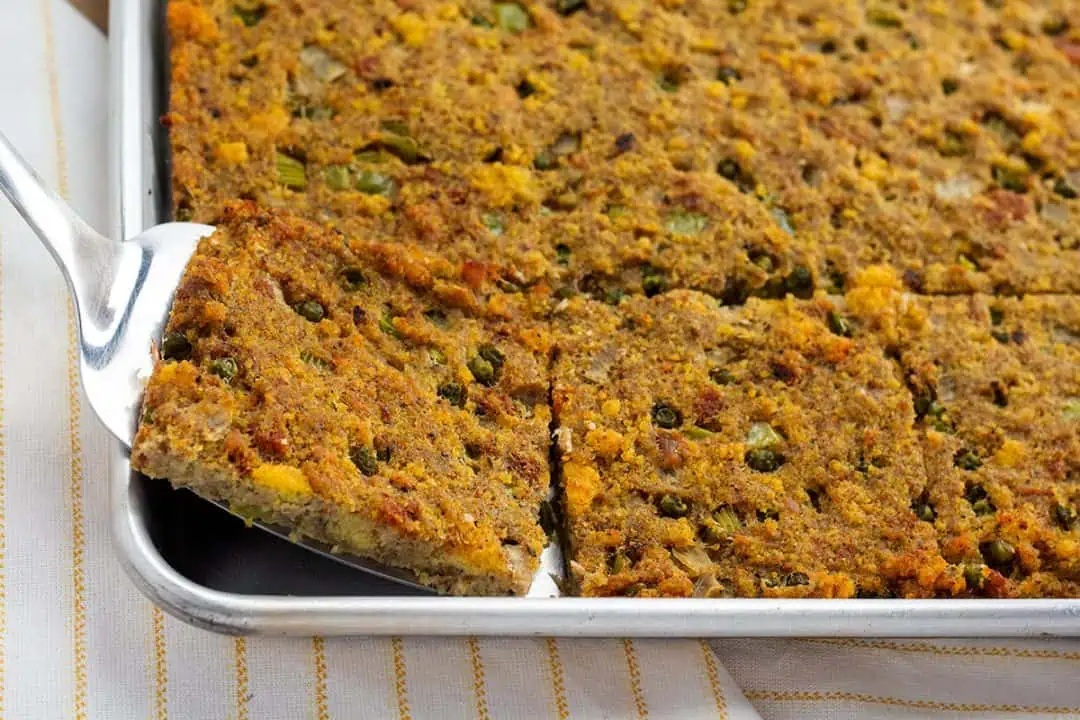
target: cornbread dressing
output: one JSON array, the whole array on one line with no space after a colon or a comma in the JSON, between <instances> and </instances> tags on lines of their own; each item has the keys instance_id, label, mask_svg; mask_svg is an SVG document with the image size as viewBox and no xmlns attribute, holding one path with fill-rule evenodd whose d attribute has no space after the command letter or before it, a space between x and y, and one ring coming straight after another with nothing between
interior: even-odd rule
<instances>
[{"instance_id":1,"label":"cornbread dressing","mask_svg":"<svg viewBox=\"0 0 1080 720\"><path fill-rule=\"evenodd\" d=\"M548 329L531 319L530 295L499 292L482 266L457 267L403 247L361 243L298 219L240 204L227 207L214 234L201 242L178 288L159 360L150 378L132 454L133 468L226 503L242 516L287 524L299 533L357 554L416 571L421 581L446 592L484 594L522 593L529 587L546 538L538 523L540 504L548 495Z\"/></svg>"},{"instance_id":2,"label":"cornbread dressing","mask_svg":"<svg viewBox=\"0 0 1080 720\"><path fill-rule=\"evenodd\" d=\"M496 258L525 277L594 294L693 287L732 301L846 287L860 268L888 264L917 292L1072 292L1080 288L1080 5L1073 1L911 3L754 0L560 0L526 3L375 0L358 8L352 0L170 0L168 11L172 61L169 124L173 159L173 200L178 216L212 223L227 198L248 198L332 223L348 233L385 241L407 236L455 261Z\"/></svg>"},{"instance_id":3,"label":"cornbread dressing","mask_svg":"<svg viewBox=\"0 0 1080 720\"><path fill-rule=\"evenodd\" d=\"M652 597L1080 597L1080 294L1080 208L1080 4L1072 0L931 3L800 0L546 0L531 3L415 0L169 0L171 177L174 217L219 225L200 246L181 285L147 396L132 459L135 468L358 554L410 569L439 591L463 594L524 593L546 539L536 519L553 471L560 479L555 507L573 595Z\"/></svg>"}]
</instances>

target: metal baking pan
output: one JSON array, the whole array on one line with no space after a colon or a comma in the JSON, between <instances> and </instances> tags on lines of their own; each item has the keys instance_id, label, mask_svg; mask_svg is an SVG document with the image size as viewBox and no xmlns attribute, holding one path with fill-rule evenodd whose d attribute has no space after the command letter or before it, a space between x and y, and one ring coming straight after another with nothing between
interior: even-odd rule
<instances>
[{"instance_id":1,"label":"metal baking pan","mask_svg":"<svg viewBox=\"0 0 1080 720\"><path fill-rule=\"evenodd\" d=\"M751 599L607 599L536 597L518 598L459 598L410 593L407 588L357 571L258 530L191 494L131 472L126 450L117 442L111 454L111 517L117 554L134 582L154 603L191 624L229 634L442 634L618 636L1080 636L1080 600L773 600ZM111 0L113 234L126 239L167 218L168 184L166 138L158 120L166 105L166 64L162 20L164 0Z\"/></svg>"}]
</instances>

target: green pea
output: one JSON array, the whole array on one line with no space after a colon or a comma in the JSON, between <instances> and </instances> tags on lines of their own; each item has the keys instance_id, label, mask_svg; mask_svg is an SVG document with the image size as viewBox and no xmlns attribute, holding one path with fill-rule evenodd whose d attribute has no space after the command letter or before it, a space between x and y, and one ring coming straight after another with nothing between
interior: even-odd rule
<instances>
[{"instance_id":1,"label":"green pea","mask_svg":"<svg viewBox=\"0 0 1080 720\"><path fill-rule=\"evenodd\" d=\"M665 92L672 93L677 92L681 83L681 78L679 74L674 72L668 71L657 76L657 84L659 88Z\"/></svg>"},{"instance_id":2,"label":"green pea","mask_svg":"<svg viewBox=\"0 0 1080 720\"><path fill-rule=\"evenodd\" d=\"M306 173L304 164L301 160L281 152L277 152L275 158L278 182L283 185L290 188L299 190L306 188Z\"/></svg>"},{"instance_id":3,"label":"green pea","mask_svg":"<svg viewBox=\"0 0 1080 720\"><path fill-rule=\"evenodd\" d=\"M659 499L659 508L663 516L674 518L680 518L686 516L689 512L689 504L683 499L675 495L665 494Z\"/></svg>"},{"instance_id":4,"label":"green pea","mask_svg":"<svg viewBox=\"0 0 1080 720\"><path fill-rule=\"evenodd\" d=\"M917 518L922 521L932 523L936 518L936 512L930 502L924 499L918 499L913 502L911 507Z\"/></svg>"},{"instance_id":5,"label":"green pea","mask_svg":"<svg viewBox=\"0 0 1080 720\"><path fill-rule=\"evenodd\" d=\"M482 16L478 15L472 16L470 21L473 26L484 28L492 28L493 24L486 18Z\"/></svg>"},{"instance_id":6,"label":"green pea","mask_svg":"<svg viewBox=\"0 0 1080 720\"><path fill-rule=\"evenodd\" d=\"M728 10L730 14L735 15L740 14L746 10L749 4L749 0L728 0Z\"/></svg>"},{"instance_id":7,"label":"green pea","mask_svg":"<svg viewBox=\"0 0 1080 720\"><path fill-rule=\"evenodd\" d=\"M973 471L978 469L982 465L982 461L976 452L970 449L965 448L955 452L953 461L955 466L964 470Z\"/></svg>"},{"instance_id":8,"label":"green pea","mask_svg":"<svg viewBox=\"0 0 1080 720\"><path fill-rule=\"evenodd\" d=\"M171 361L180 361L189 359L193 349L191 344L183 333L175 332L170 332L165 335L162 341L161 348L161 354L163 359Z\"/></svg>"},{"instance_id":9,"label":"green pea","mask_svg":"<svg viewBox=\"0 0 1080 720\"><path fill-rule=\"evenodd\" d=\"M786 586L804 586L810 584L809 576L805 573L801 572L792 572L784 576L781 583Z\"/></svg>"},{"instance_id":10,"label":"green pea","mask_svg":"<svg viewBox=\"0 0 1080 720\"><path fill-rule=\"evenodd\" d=\"M267 12L267 6L261 3L246 3L232 6L233 12L242 22L245 27L254 27L264 18Z\"/></svg>"},{"instance_id":11,"label":"green pea","mask_svg":"<svg viewBox=\"0 0 1080 720\"><path fill-rule=\"evenodd\" d=\"M753 292L754 296L769 299L781 299L785 297L787 293L784 279L778 276L769 278L762 287L756 288Z\"/></svg>"},{"instance_id":12,"label":"green pea","mask_svg":"<svg viewBox=\"0 0 1080 720\"><path fill-rule=\"evenodd\" d=\"M293 308L299 315L310 322L316 323L322 320L325 315L325 309L322 304L314 300L306 300L301 302L296 303Z\"/></svg>"},{"instance_id":13,"label":"green pea","mask_svg":"<svg viewBox=\"0 0 1080 720\"><path fill-rule=\"evenodd\" d=\"M1057 15L1048 17L1041 22L1041 29L1044 34L1051 36L1058 36L1063 34L1070 26L1069 20L1065 17L1061 15Z\"/></svg>"},{"instance_id":14,"label":"green pea","mask_svg":"<svg viewBox=\"0 0 1080 720\"><path fill-rule=\"evenodd\" d=\"M441 385L437 389L438 396L446 400L452 405L458 407L464 407L466 396L465 388L460 383L450 381Z\"/></svg>"},{"instance_id":15,"label":"green pea","mask_svg":"<svg viewBox=\"0 0 1080 720\"><path fill-rule=\"evenodd\" d=\"M613 554L611 558L610 569L610 574L620 574L627 571L631 568L631 562L628 556L624 553L620 551Z\"/></svg>"},{"instance_id":16,"label":"green pea","mask_svg":"<svg viewBox=\"0 0 1080 720\"><path fill-rule=\"evenodd\" d=\"M497 378L497 372L492 363L479 355L472 357L468 362L467 366L477 382L489 387L495 385Z\"/></svg>"},{"instance_id":17,"label":"green pea","mask_svg":"<svg viewBox=\"0 0 1080 720\"><path fill-rule=\"evenodd\" d=\"M525 9L517 3L496 3L493 8L495 19L495 24L503 31L516 34L527 30L531 25L531 18Z\"/></svg>"},{"instance_id":18,"label":"green pea","mask_svg":"<svg viewBox=\"0 0 1080 720\"><path fill-rule=\"evenodd\" d=\"M1058 195L1066 199L1075 199L1080 196L1080 192L1066 181L1063 177L1056 180L1052 190Z\"/></svg>"},{"instance_id":19,"label":"green pea","mask_svg":"<svg viewBox=\"0 0 1080 720\"><path fill-rule=\"evenodd\" d=\"M543 150L534 157L533 164L534 168L541 171L545 171L550 170L556 167L556 156L549 150Z\"/></svg>"},{"instance_id":20,"label":"green pea","mask_svg":"<svg viewBox=\"0 0 1080 720\"><path fill-rule=\"evenodd\" d=\"M642 287L643 291L648 298L663 293L668 287L668 280L663 270L648 264L642 266Z\"/></svg>"},{"instance_id":21,"label":"green pea","mask_svg":"<svg viewBox=\"0 0 1080 720\"><path fill-rule=\"evenodd\" d=\"M830 312L827 317L827 323L831 332L839 336L848 337L852 337L852 327L850 321L835 312Z\"/></svg>"},{"instance_id":22,"label":"green pea","mask_svg":"<svg viewBox=\"0 0 1080 720\"><path fill-rule=\"evenodd\" d=\"M963 575L966 585L969 590L978 590L982 588L984 583L984 570L985 566L974 564L966 564L963 569Z\"/></svg>"},{"instance_id":23,"label":"green pea","mask_svg":"<svg viewBox=\"0 0 1080 720\"><path fill-rule=\"evenodd\" d=\"M677 210L665 216L664 223L665 229L672 234L686 236L698 235L706 229L709 223L709 216L685 210Z\"/></svg>"},{"instance_id":24,"label":"green pea","mask_svg":"<svg viewBox=\"0 0 1080 720\"><path fill-rule=\"evenodd\" d=\"M947 434L955 434L955 426L952 421L946 418L938 418L933 421L932 426L936 431Z\"/></svg>"},{"instance_id":25,"label":"green pea","mask_svg":"<svg viewBox=\"0 0 1080 720\"><path fill-rule=\"evenodd\" d=\"M559 265L568 265L571 255L571 248L567 245L561 243L555 246L556 254L556 259Z\"/></svg>"},{"instance_id":26,"label":"green pea","mask_svg":"<svg viewBox=\"0 0 1080 720\"><path fill-rule=\"evenodd\" d=\"M1003 321L1004 317L1004 313L1001 309L997 308L990 308L989 313L991 324L995 326L1000 325Z\"/></svg>"},{"instance_id":27,"label":"green pea","mask_svg":"<svg viewBox=\"0 0 1080 720\"><path fill-rule=\"evenodd\" d=\"M992 514L996 512L996 508L990 499L987 492L983 486L979 484L973 484L968 487L966 491L965 496L977 516L982 516Z\"/></svg>"},{"instance_id":28,"label":"green pea","mask_svg":"<svg viewBox=\"0 0 1080 720\"><path fill-rule=\"evenodd\" d=\"M373 170L361 169L356 174L354 186L357 191L367 194L374 195L382 195L387 196L391 194L394 184L393 179L386 175Z\"/></svg>"},{"instance_id":29,"label":"green pea","mask_svg":"<svg viewBox=\"0 0 1080 720\"><path fill-rule=\"evenodd\" d=\"M732 373L725 368L716 367L709 370L709 377L711 381L719 385L728 385L734 383L735 379Z\"/></svg>"},{"instance_id":30,"label":"green pea","mask_svg":"<svg viewBox=\"0 0 1080 720\"><path fill-rule=\"evenodd\" d=\"M814 285L812 273L809 269L803 266L795 266L790 274L788 274L784 281L785 290L800 299L807 299L813 296Z\"/></svg>"},{"instance_id":31,"label":"green pea","mask_svg":"<svg viewBox=\"0 0 1080 720\"><path fill-rule=\"evenodd\" d=\"M347 290L354 291L358 290L367 284L368 280L362 268L354 266L350 266L342 270L341 275L342 283Z\"/></svg>"},{"instance_id":32,"label":"green pea","mask_svg":"<svg viewBox=\"0 0 1080 720\"><path fill-rule=\"evenodd\" d=\"M238 371L238 367L236 361L230 357L225 357L212 360L209 366L209 371L213 374L221 378L226 382L230 382L236 375Z\"/></svg>"},{"instance_id":33,"label":"green pea","mask_svg":"<svg viewBox=\"0 0 1080 720\"><path fill-rule=\"evenodd\" d=\"M970 151L969 144L967 136L951 130L946 130L944 136L938 144L938 150L941 155L947 157L957 157L965 155Z\"/></svg>"},{"instance_id":34,"label":"green pea","mask_svg":"<svg viewBox=\"0 0 1080 720\"><path fill-rule=\"evenodd\" d=\"M505 355L493 345L489 344L483 344L478 349L478 355L488 361L493 367L497 371L501 370L505 361Z\"/></svg>"},{"instance_id":35,"label":"green pea","mask_svg":"<svg viewBox=\"0 0 1080 720\"><path fill-rule=\"evenodd\" d=\"M620 288L610 288L604 295L604 301L608 304L617 306L623 298L627 297L627 293Z\"/></svg>"},{"instance_id":36,"label":"green pea","mask_svg":"<svg viewBox=\"0 0 1080 720\"><path fill-rule=\"evenodd\" d=\"M660 427L666 429L672 429L677 427L682 424L682 415L680 411L674 407L658 401L653 407L651 413L653 421Z\"/></svg>"},{"instance_id":37,"label":"green pea","mask_svg":"<svg viewBox=\"0 0 1080 720\"><path fill-rule=\"evenodd\" d=\"M1078 514L1075 508L1059 503L1055 503L1052 508L1051 512L1055 522L1064 530L1070 530L1077 524Z\"/></svg>"},{"instance_id":38,"label":"green pea","mask_svg":"<svg viewBox=\"0 0 1080 720\"><path fill-rule=\"evenodd\" d=\"M783 454L776 451L765 448L751 448L746 453L744 458L747 465L756 471L766 473L776 471L785 463L786 459Z\"/></svg>"},{"instance_id":39,"label":"green pea","mask_svg":"<svg viewBox=\"0 0 1080 720\"><path fill-rule=\"evenodd\" d=\"M350 185L350 170L348 166L344 165L333 165L325 168L324 174L326 179L327 184L332 190L340 191L348 189Z\"/></svg>"},{"instance_id":40,"label":"green pea","mask_svg":"<svg viewBox=\"0 0 1080 720\"><path fill-rule=\"evenodd\" d=\"M350 448L349 453L350 459L360 472L366 476L371 476L376 474L378 470L376 452L369 447L357 445Z\"/></svg>"},{"instance_id":41,"label":"green pea","mask_svg":"<svg viewBox=\"0 0 1080 720\"><path fill-rule=\"evenodd\" d=\"M1001 569L1006 568L1011 565L1015 558L1016 554L1015 549L1011 544L1000 538L980 544L980 551L986 563L990 566L996 569Z\"/></svg>"},{"instance_id":42,"label":"green pea","mask_svg":"<svg viewBox=\"0 0 1080 720\"><path fill-rule=\"evenodd\" d=\"M1026 170L1022 170L1011 166L995 165L992 171L994 181L1003 188L1010 191L1018 193L1024 193L1028 191L1029 175Z\"/></svg>"}]
</instances>

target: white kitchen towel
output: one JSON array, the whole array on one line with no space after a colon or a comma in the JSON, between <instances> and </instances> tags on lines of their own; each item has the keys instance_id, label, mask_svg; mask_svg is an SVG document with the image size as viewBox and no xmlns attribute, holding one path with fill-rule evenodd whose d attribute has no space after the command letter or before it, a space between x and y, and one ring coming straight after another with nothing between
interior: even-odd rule
<instances>
[{"instance_id":1,"label":"white kitchen towel","mask_svg":"<svg viewBox=\"0 0 1080 720\"><path fill-rule=\"evenodd\" d=\"M751 718L1080 716L1080 643L1067 641L1002 642L827 640L581 640L537 638L229 638L194 629L154 608L137 593L114 559L107 527L106 458L109 439L94 419L79 388L71 312L60 274L48 255L10 206L0 200L0 718L187 719L398 718ZM62 0L0 0L0 129L93 226L107 228L107 152L106 39Z\"/></svg>"}]
</instances>

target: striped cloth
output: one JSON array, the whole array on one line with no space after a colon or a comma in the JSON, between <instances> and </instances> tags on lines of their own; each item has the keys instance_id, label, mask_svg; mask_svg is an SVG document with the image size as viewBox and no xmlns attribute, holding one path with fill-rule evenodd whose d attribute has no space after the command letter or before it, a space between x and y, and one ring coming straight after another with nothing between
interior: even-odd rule
<instances>
[{"instance_id":1,"label":"striped cloth","mask_svg":"<svg viewBox=\"0 0 1080 720\"><path fill-rule=\"evenodd\" d=\"M909 642L858 640L587 640L512 638L235 639L195 630L152 607L133 589L113 557L107 527L106 457L109 439L93 418L79 389L71 313L61 278L48 255L10 207L0 201L0 717L11 718L418 718L665 718L1014 717L1021 714L1080 718L1080 642ZM107 228L105 38L62 0L0 0L0 127L39 171L94 225Z\"/></svg>"}]
</instances>

